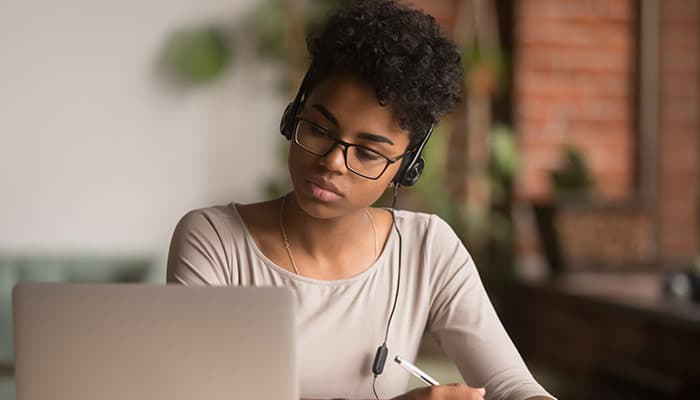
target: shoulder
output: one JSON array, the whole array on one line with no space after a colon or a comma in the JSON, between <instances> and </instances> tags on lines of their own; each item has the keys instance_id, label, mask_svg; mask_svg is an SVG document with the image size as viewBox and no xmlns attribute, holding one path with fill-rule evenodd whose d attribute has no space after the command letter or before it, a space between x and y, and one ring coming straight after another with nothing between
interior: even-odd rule
<instances>
[{"instance_id":1,"label":"shoulder","mask_svg":"<svg viewBox=\"0 0 700 400\"><path fill-rule=\"evenodd\" d=\"M460 240L450 225L443 218L436 214L412 211L404 210L395 210L396 219L400 229L403 228L417 233L425 237L436 237L440 239L445 239Z\"/></svg>"},{"instance_id":2,"label":"shoulder","mask_svg":"<svg viewBox=\"0 0 700 400\"><path fill-rule=\"evenodd\" d=\"M218 251L225 251L233 246L236 247L238 243L244 243L247 237L245 227L234 203L226 205L218 205L190 210L181 217L176 226L173 233L171 245L189 246L198 245L205 245Z\"/></svg>"},{"instance_id":3,"label":"shoulder","mask_svg":"<svg viewBox=\"0 0 700 400\"><path fill-rule=\"evenodd\" d=\"M236 214L234 203L227 205L220 205L194 209L189 211L181 217L176 226L176 232L194 232L205 233L212 232L223 233L232 229L240 225L240 219Z\"/></svg>"},{"instance_id":4,"label":"shoulder","mask_svg":"<svg viewBox=\"0 0 700 400\"><path fill-rule=\"evenodd\" d=\"M446 220L435 214L401 210L396 210L397 224L401 232L404 243L408 244L410 251L419 255L434 269L445 265L454 264L463 265L471 258L462 240Z\"/></svg>"},{"instance_id":5,"label":"shoulder","mask_svg":"<svg viewBox=\"0 0 700 400\"><path fill-rule=\"evenodd\" d=\"M167 281L185 284L200 284L221 285L230 284L231 268L227 255L227 250L234 239L230 225L232 218L231 210L225 206L215 206L188 211L178 222L173 233L169 249L167 265Z\"/></svg>"}]
</instances>

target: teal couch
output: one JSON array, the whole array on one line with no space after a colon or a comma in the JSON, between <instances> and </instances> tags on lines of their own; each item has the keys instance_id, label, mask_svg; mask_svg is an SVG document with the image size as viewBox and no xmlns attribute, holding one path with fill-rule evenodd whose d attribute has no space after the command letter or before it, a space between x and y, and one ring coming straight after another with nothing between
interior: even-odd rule
<instances>
[{"instance_id":1,"label":"teal couch","mask_svg":"<svg viewBox=\"0 0 700 400\"><path fill-rule=\"evenodd\" d=\"M12 311L12 289L18 282L27 281L56 282L134 282L163 281L152 257L142 257L100 256L93 255L83 256L25 255L0 255L0 364L5 371L12 364L13 356Z\"/></svg>"}]
</instances>

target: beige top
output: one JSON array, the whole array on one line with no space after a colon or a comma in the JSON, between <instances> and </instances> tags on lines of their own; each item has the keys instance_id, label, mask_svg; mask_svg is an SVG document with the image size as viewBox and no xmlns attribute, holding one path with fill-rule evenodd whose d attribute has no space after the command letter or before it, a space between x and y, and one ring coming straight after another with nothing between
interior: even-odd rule
<instances>
[{"instance_id":1,"label":"beige top","mask_svg":"<svg viewBox=\"0 0 700 400\"><path fill-rule=\"evenodd\" d=\"M296 275L270 261L259 249L234 204L191 211L182 218L174 231L168 262L168 281L190 285L283 286L291 288L297 299L298 355L301 396L305 398L334 398L373 399L371 367L377 347L382 343L393 300L398 269L399 242L397 233L392 229L382 253L367 270L351 278L331 281L311 279ZM533 378L500 322L485 291L472 259L460 240L446 222L436 215L396 210L396 222L402 236L402 263L400 295L388 339L389 356L383 374L377 378L376 387L379 398L392 398L406 391L409 375L392 359L397 355L409 361L414 361L423 333L428 331L456 364L466 383L474 387L486 387L488 400L521 400L538 395L550 396Z\"/></svg>"}]
</instances>

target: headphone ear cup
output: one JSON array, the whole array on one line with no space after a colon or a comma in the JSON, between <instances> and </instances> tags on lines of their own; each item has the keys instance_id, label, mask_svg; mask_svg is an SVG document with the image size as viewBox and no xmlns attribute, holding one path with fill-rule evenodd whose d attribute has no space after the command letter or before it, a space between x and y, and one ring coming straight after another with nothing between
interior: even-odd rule
<instances>
[{"instance_id":1,"label":"headphone ear cup","mask_svg":"<svg viewBox=\"0 0 700 400\"><path fill-rule=\"evenodd\" d=\"M424 167L424 161L421 156L414 164L407 169L402 177L401 182L400 180L401 185L408 187L415 185L419 179L423 171Z\"/></svg>"},{"instance_id":2,"label":"headphone ear cup","mask_svg":"<svg viewBox=\"0 0 700 400\"><path fill-rule=\"evenodd\" d=\"M410 159L406 158L402 160L399 168L396 174L392 180L391 183L395 185L401 185L404 178L406 174L407 168L411 166L409 165L412 161L414 157L412 156L411 155Z\"/></svg>"},{"instance_id":3,"label":"headphone ear cup","mask_svg":"<svg viewBox=\"0 0 700 400\"><path fill-rule=\"evenodd\" d=\"M286 107L282 116L280 123L280 132L287 140L291 140L293 135L294 125L294 119L296 115L296 108L294 102L290 102Z\"/></svg>"}]
</instances>

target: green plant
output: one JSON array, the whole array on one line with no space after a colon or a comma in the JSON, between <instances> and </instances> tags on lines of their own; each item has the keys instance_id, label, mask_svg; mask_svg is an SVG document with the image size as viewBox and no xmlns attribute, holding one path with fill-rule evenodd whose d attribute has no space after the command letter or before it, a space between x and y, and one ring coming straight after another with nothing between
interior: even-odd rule
<instances>
[{"instance_id":1,"label":"green plant","mask_svg":"<svg viewBox=\"0 0 700 400\"><path fill-rule=\"evenodd\" d=\"M232 55L232 50L221 30L213 26L203 27L204 28L186 29L181 29L174 32L169 36L162 51L162 62L168 74L179 82L187 84L199 84L212 81L218 77L230 62Z\"/></svg>"},{"instance_id":2,"label":"green plant","mask_svg":"<svg viewBox=\"0 0 700 400\"><path fill-rule=\"evenodd\" d=\"M482 49L478 42L470 42L462 47L462 58L465 74L465 81L468 89L472 90L476 89L489 93L496 93L503 89L507 84L508 74L506 54L498 48L492 48Z\"/></svg>"},{"instance_id":3,"label":"green plant","mask_svg":"<svg viewBox=\"0 0 700 400\"><path fill-rule=\"evenodd\" d=\"M512 240L512 225L509 215L502 210L507 210L510 199L510 181L516 173L519 163L519 154L512 131L505 125L497 124L489 136L489 150L492 162L488 175L494 207L490 208L485 214L478 212L467 204L466 206L450 192L450 182L446 173L447 168L445 156L448 152L449 140L448 132L452 131L451 124L444 122L437 126L423 153L426 164L422 177L413 189L421 207L436 213L446 220L464 241L489 240L506 245Z\"/></svg>"},{"instance_id":4,"label":"green plant","mask_svg":"<svg viewBox=\"0 0 700 400\"><path fill-rule=\"evenodd\" d=\"M351 0L312 0L305 8L299 2L299 21L290 21L290 8L296 6L288 0L265 0L250 14L248 23L254 33L257 49L262 56L284 63L290 62L290 55L288 45L288 29L290 24L301 26L305 33L314 32L320 28L325 17L333 9L349 4Z\"/></svg>"},{"instance_id":5,"label":"green plant","mask_svg":"<svg viewBox=\"0 0 700 400\"><path fill-rule=\"evenodd\" d=\"M594 185L594 181L589 171L589 167L582 152L571 145L566 145L563 150L564 154L564 162L561 168L550 172L550 177L553 193L553 197L556 202L566 202L590 198Z\"/></svg>"},{"instance_id":6,"label":"green plant","mask_svg":"<svg viewBox=\"0 0 700 400\"><path fill-rule=\"evenodd\" d=\"M248 22L255 36L256 47L262 56L276 60L284 60L286 55L285 44L285 28L287 13L286 0L267 0L260 3L253 11L248 18Z\"/></svg>"}]
</instances>

